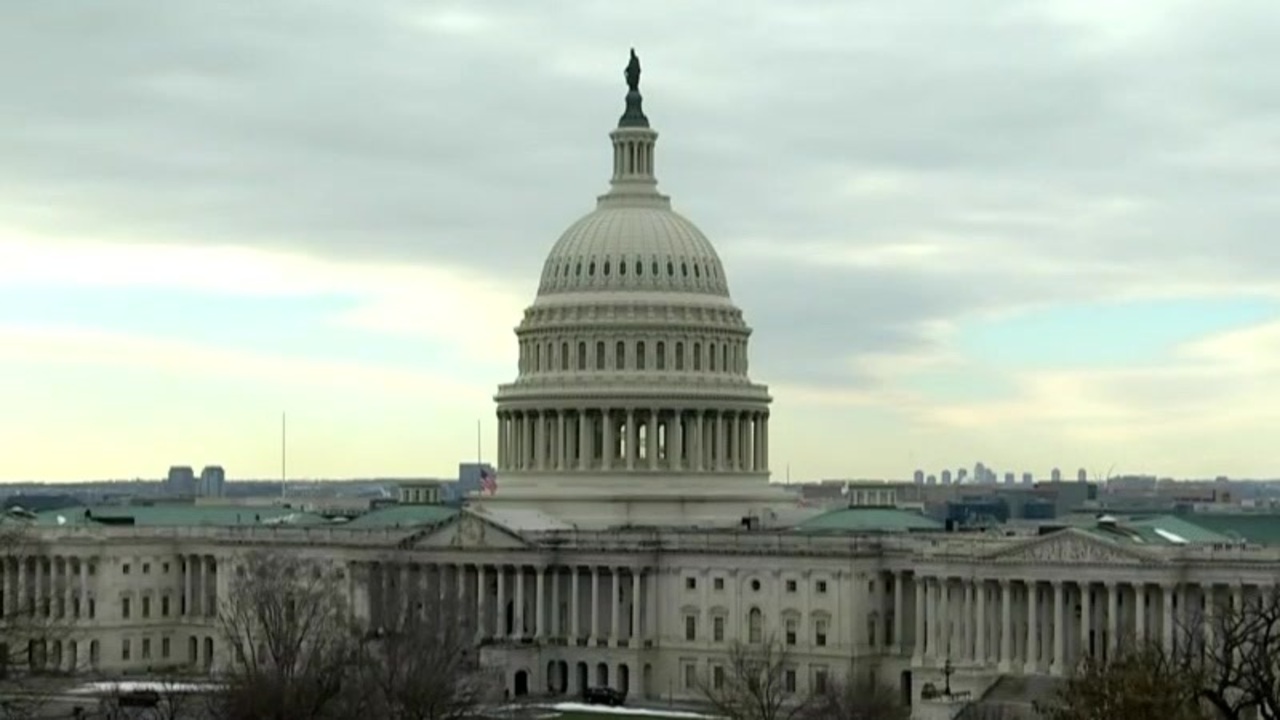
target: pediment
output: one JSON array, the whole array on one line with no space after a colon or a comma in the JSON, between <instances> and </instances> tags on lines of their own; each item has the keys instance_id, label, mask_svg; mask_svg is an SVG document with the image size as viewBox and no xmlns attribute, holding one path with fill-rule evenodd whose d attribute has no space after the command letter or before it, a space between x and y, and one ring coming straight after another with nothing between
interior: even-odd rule
<instances>
[{"instance_id":1,"label":"pediment","mask_svg":"<svg viewBox=\"0 0 1280 720\"><path fill-rule=\"evenodd\" d=\"M413 548L488 549L519 549L528 547L528 542L515 532L492 521L464 510L445 522L416 534L408 545Z\"/></svg>"},{"instance_id":2,"label":"pediment","mask_svg":"<svg viewBox=\"0 0 1280 720\"><path fill-rule=\"evenodd\" d=\"M1153 562L1156 558L1140 549L1127 547L1115 542L1075 528L1068 528L998 550L987 556L988 560L1003 564L1105 565L1136 565Z\"/></svg>"}]
</instances>

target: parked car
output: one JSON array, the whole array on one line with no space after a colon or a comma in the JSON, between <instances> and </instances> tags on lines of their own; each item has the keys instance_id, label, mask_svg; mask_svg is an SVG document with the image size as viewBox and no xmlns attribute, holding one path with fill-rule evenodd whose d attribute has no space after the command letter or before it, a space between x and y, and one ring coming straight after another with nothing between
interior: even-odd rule
<instances>
[{"instance_id":1,"label":"parked car","mask_svg":"<svg viewBox=\"0 0 1280 720\"><path fill-rule=\"evenodd\" d=\"M620 706L625 703L626 693L612 688L604 687L586 688L583 693L583 698L586 703L591 704L614 706Z\"/></svg>"}]
</instances>

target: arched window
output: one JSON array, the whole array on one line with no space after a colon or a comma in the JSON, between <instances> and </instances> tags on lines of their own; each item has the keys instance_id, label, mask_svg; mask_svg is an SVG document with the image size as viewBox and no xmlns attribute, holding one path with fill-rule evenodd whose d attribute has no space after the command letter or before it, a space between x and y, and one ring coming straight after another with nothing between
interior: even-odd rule
<instances>
[{"instance_id":1,"label":"arched window","mask_svg":"<svg viewBox=\"0 0 1280 720\"><path fill-rule=\"evenodd\" d=\"M656 345L656 349L655 366L657 370L666 370L666 350L664 341L659 341Z\"/></svg>"},{"instance_id":2,"label":"arched window","mask_svg":"<svg viewBox=\"0 0 1280 720\"><path fill-rule=\"evenodd\" d=\"M754 607L749 611L748 618L748 643L761 643L763 640L763 617L760 609Z\"/></svg>"},{"instance_id":3,"label":"arched window","mask_svg":"<svg viewBox=\"0 0 1280 720\"><path fill-rule=\"evenodd\" d=\"M577 366L578 370L585 370L586 368L587 355L585 342L579 342L577 349Z\"/></svg>"},{"instance_id":4,"label":"arched window","mask_svg":"<svg viewBox=\"0 0 1280 720\"><path fill-rule=\"evenodd\" d=\"M685 365L684 350L684 343L680 341L676 343L675 350L675 370L684 370Z\"/></svg>"},{"instance_id":5,"label":"arched window","mask_svg":"<svg viewBox=\"0 0 1280 720\"><path fill-rule=\"evenodd\" d=\"M619 370L625 369L626 365L626 344L622 341L617 341L615 349L615 368Z\"/></svg>"},{"instance_id":6,"label":"arched window","mask_svg":"<svg viewBox=\"0 0 1280 720\"><path fill-rule=\"evenodd\" d=\"M596 370L604 370L606 361L605 356L605 344L602 340L596 343Z\"/></svg>"},{"instance_id":7,"label":"arched window","mask_svg":"<svg viewBox=\"0 0 1280 720\"><path fill-rule=\"evenodd\" d=\"M569 346L567 342L562 342L560 351L561 355L560 361L561 370L565 371L569 370Z\"/></svg>"},{"instance_id":8,"label":"arched window","mask_svg":"<svg viewBox=\"0 0 1280 720\"><path fill-rule=\"evenodd\" d=\"M702 348L700 342L695 342L693 348L693 369L696 371L701 371L702 367Z\"/></svg>"},{"instance_id":9,"label":"arched window","mask_svg":"<svg viewBox=\"0 0 1280 720\"><path fill-rule=\"evenodd\" d=\"M717 368L717 350L715 342L708 345L708 359L709 363L708 368L710 372L715 372Z\"/></svg>"},{"instance_id":10,"label":"arched window","mask_svg":"<svg viewBox=\"0 0 1280 720\"><path fill-rule=\"evenodd\" d=\"M534 349L534 354L533 369L535 372L541 370L541 344L535 344Z\"/></svg>"},{"instance_id":11,"label":"arched window","mask_svg":"<svg viewBox=\"0 0 1280 720\"><path fill-rule=\"evenodd\" d=\"M635 362L637 370L646 370L646 349L644 341L639 341L636 345L636 351Z\"/></svg>"},{"instance_id":12,"label":"arched window","mask_svg":"<svg viewBox=\"0 0 1280 720\"><path fill-rule=\"evenodd\" d=\"M721 367L722 371L727 372L731 371L731 366L729 364L728 345L727 343L721 346Z\"/></svg>"}]
</instances>

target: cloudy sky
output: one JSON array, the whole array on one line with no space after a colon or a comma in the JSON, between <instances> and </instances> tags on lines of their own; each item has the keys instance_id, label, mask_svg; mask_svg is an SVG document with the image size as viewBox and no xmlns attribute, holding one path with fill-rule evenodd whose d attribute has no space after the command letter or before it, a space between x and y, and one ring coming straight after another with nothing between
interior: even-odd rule
<instances>
[{"instance_id":1,"label":"cloudy sky","mask_svg":"<svg viewBox=\"0 0 1280 720\"><path fill-rule=\"evenodd\" d=\"M1273 1L901 0L894 2L614 2L265 0L253 3L114 1L109 3L10 2L0 16L0 480L159 476L169 464L223 463L234 478L278 474L280 412L289 411L290 473L299 476L446 475L476 454L476 420L483 418L485 456L492 457L492 391L515 374L514 326L533 294L542 259L562 229L591 208L609 173L608 133L621 111L627 47L640 50L647 112L659 132L660 186L718 244L736 299L755 328L752 372L776 394L772 456L778 477L896 477L983 462L1000 470L1153 472L1183 476L1280 476L1280 242L1272 234L1280 224L1280 12Z\"/></svg>"}]
</instances>

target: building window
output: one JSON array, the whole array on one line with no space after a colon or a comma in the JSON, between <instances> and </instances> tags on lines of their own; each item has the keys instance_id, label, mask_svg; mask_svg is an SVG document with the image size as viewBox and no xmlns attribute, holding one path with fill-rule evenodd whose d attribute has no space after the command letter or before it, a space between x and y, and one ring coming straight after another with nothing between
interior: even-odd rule
<instances>
[{"instance_id":1,"label":"building window","mask_svg":"<svg viewBox=\"0 0 1280 720\"><path fill-rule=\"evenodd\" d=\"M142 573L145 574L149 574L150 570L150 563L143 563L142 566Z\"/></svg>"},{"instance_id":2,"label":"building window","mask_svg":"<svg viewBox=\"0 0 1280 720\"><path fill-rule=\"evenodd\" d=\"M126 575L130 574L131 567L129 563L124 563L122 567L122 574Z\"/></svg>"},{"instance_id":3,"label":"building window","mask_svg":"<svg viewBox=\"0 0 1280 720\"><path fill-rule=\"evenodd\" d=\"M731 369L729 365L728 354L728 345L726 344L721 346L721 370L728 373Z\"/></svg>"},{"instance_id":4,"label":"building window","mask_svg":"<svg viewBox=\"0 0 1280 720\"><path fill-rule=\"evenodd\" d=\"M716 360L717 358L715 343L708 343L708 370L711 372L715 372L717 368Z\"/></svg>"},{"instance_id":5,"label":"building window","mask_svg":"<svg viewBox=\"0 0 1280 720\"><path fill-rule=\"evenodd\" d=\"M170 657L171 647L170 637L163 637L161 640L161 655L163 659L167 659Z\"/></svg>"},{"instance_id":6,"label":"building window","mask_svg":"<svg viewBox=\"0 0 1280 720\"><path fill-rule=\"evenodd\" d=\"M131 615L131 605L130 598L126 597L122 599L122 618L129 619Z\"/></svg>"},{"instance_id":7,"label":"building window","mask_svg":"<svg viewBox=\"0 0 1280 720\"><path fill-rule=\"evenodd\" d=\"M166 562L162 564L162 573L166 574L170 572L170 563Z\"/></svg>"},{"instance_id":8,"label":"building window","mask_svg":"<svg viewBox=\"0 0 1280 720\"><path fill-rule=\"evenodd\" d=\"M151 598L146 596L142 597L142 604L141 609L143 618L150 618L151 602Z\"/></svg>"},{"instance_id":9,"label":"building window","mask_svg":"<svg viewBox=\"0 0 1280 720\"><path fill-rule=\"evenodd\" d=\"M596 343L596 370L604 370L606 362L605 353L605 343L602 341Z\"/></svg>"},{"instance_id":10,"label":"building window","mask_svg":"<svg viewBox=\"0 0 1280 720\"><path fill-rule=\"evenodd\" d=\"M586 370L587 355L585 342L579 342L577 348L577 366L578 370Z\"/></svg>"},{"instance_id":11,"label":"building window","mask_svg":"<svg viewBox=\"0 0 1280 720\"><path fill-rule=\"evenodd\" d=\"M697 627L696 616L692 615L685 615L685 639L688 641L695 641L697 638Z\"/></svg>"},{"instance_id":12,"label":"building window","mask_svg":"<svg viewBox=\"0 0 1280 720\"><path fill-rule=\"evenodd\" d=\"M820 694L827 692L827 668L819 666L814 668L813 677L813 689L815 693Z\"/></svg>"},{"instance_id":13,"label":"building window","mask_svg":"<svg viewBox=\"0 0 1280 720\"><path fill-rule=\"evenodd\" d=\"M637 370L646 370L646 347L644 342L641 341L636 343L636 353L635 362Z\"/></svg>"},{"instance_id":14,"label":"building window","mask_svg":"<svg viewBox=\"0 0 1280 720\"><path fill-rule=\"evenodd\" d=\"M718 577L713 579L713 588L718 591L724 591L724 578Z\"/></svg>"},{"instance_id":15,"label":"building window","mask_svg":"<svg viewBox=\"0 0 1280 720\"><path fill-rule=\"evenodd\" d=\"M616 342L615 353L615 368L619 370L625 369L626 365L626 345L623 341Z\"/></svg>"},{"instance_id":16,"label":"building window","mask_svg":"<svg viewBox=\"0 0 1280 720\"><path fill-rule=\"evenodd\" d=\"M798 620L793 617L788 617L785 621L785 644L789 646L793 646L797 644L798 625Z\"/></svg>"},{"instance_id":17,"label":"building window","mask_svg":"<svg viewBox=\"0 0 1280 720\"><path fill-rule=\"evenodd\" d=\"M784 672L784 692L791 694L796 693L796 671L793 669L786 669Z\"/></svg>"},{"instance_id":18,"label":"building window","mask_svg":"<svg viewBox=\"0 0 1280 720\"><path fill-rule=\"evenodd\" d=\"M162 596L161 603L161 614L166 617L170 615L170 597L167 595Z\"/></svg>"},{"instance_id":19,"label":"building window","mask_svg":"<svg viewBox=\"0 0 1280 720\"><path fill-rule=\"evenodd\" d=\"M569 346L567 342L562 342L561 347L561 370L565 371L569 370Z\"/></svg>"},{"instance_id":20,"label":"building window","mask_svg":"<svg viewBox=\"0 0 1280 720\"><path fill-rule=\"evenodd\" d=\"M121 649L121 654L122 660L127 661L131 660L131 643L130 639L126 638L122 640Z\"/></svg>"},{"instance_id":21,"label":"building window","mask_svg":"<svg viewBox=\"0 0 1280 720\"><path fill-rule=\"evenodd\" d=\"M683 669L683 677L685 689L692 690L696 688L697 684L696 669L696 664L689 662L685 662Z\"/></svg>"},{"instance_id":22,"label":"building window","mask_svg":"<svg viewBox=\"0 0 1280 720\"><path fill-rule=\"evenodd\" d=\"M88 618L93 620L96 616L96 600L93 598L88 598Z\"/></svg>"},{"instance_id":23,"label":"building window","mask_svg":"<svg viewBox=\"0 0 1280 720\"><path fill-rule=\"evenodd\" d=\"M795 593L797 590L797 581L793 580L787 580L785 585L787 593Z\"/></svg>"},{"instance_id":24,"label":"building window","mask_svg":"<svg viewBox=\"0 0 1280 720\"><path fill-rule=\"evenodd\" d=\"M541 371L542 367L542 363L541 344L534 344L534 364L533 371Z\"/></svg>"},{"instance_id":25,"label":"building window","mask_svg":"<svg viewBox=\"0 0 1280 720\"><path fill-rule=\"evenodd\" d=\"M758 643L762 642L763 632L763 619L761 610L758 608L752 608L749 613L748 618L748 641L751 643Z\"/></svg>"},{"instance_id":26,"label":"building window","mask_svg":"<svg viewBox=\"0 0 1280 720\"><path fill-rule=\"evenodd\" d=\"M675 370L684 370L685 366L684 349L684 342L677 342L675 348Z\"/></svg>"},{"instance_id":27,"label":"building window","mask_svg":"<svg viewBox=\"0 0 1280 720\"><path fill-rule=\"evenodd\" d=\"M693 350L693 371L701 371L702 367L702 348L701 343L694 343Z\"/></svg>"},{"instance_id":28,"label":"building window","mask_svg":"<svg viewBox=\"0 0 1280 720\"><path fill-rule=\"evenodd\" d=\"M151 655L151 638L143 638L141 645L141 657L144 661L150 659Z\"/></svg>"},{"instance_id":29,"label":"building window","mask_svg":"<svg viewBox=\"0 0 1280 720\"><path fill-rule=\"evenodd\" d=\"M725 619L724 616L715 616L713 619L713 642L724 642Z\"/></svg>"},{"instance_id":30,"label":"building window","mask_svg":"<svg viewBox=\"0 0 1280 720\"><path fill-rule=\"evenodd\" d=\"M817 619L814 623L814 644L818 647L825 647L827 643L827 620L823 619Z\"/></svg>"},{"instance_id":31,"label":"building window","mask_svg":"<svg viewBox=\"0 0 1280 720\"><path fill-rule=\"evenodd\" d=\"M818 580L816 583L816 592L819 594L827 594L827 581L823 580Z\"/></svg>"},{"instance_id":32,"label":"building window","mask_svg":"<svg viewBox=\"0 0 1280 720\"><path fill-rule=\"evenodd\" d=\"M697 579L694 577L687 577L685 580L685 584L686 590L695 590L697 587Z\"/></svg>"},{"instance_id":33,"label":"building window","mask_svg":"<svg viewBox=\"0 0 1280 720\"><path fill-rule=\"evenodd\" d=\"M712 668L712 680L713 688L718 690L723 688L725 680L725 672L723 666L718 665Z\"/></svg>"},{"instance_id":34,"label":"building window","mask_svg":"<svg viewBox=\"0 0 1280 720\"><path fill-rule=\"evenodd\" d=\"M666 370L666 351L665 342L660 341L656 344L655 367L658 370Z\"/></svg>"}]
</instances>

